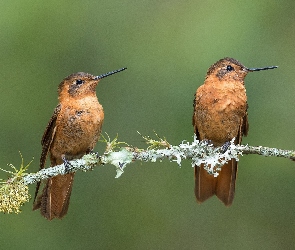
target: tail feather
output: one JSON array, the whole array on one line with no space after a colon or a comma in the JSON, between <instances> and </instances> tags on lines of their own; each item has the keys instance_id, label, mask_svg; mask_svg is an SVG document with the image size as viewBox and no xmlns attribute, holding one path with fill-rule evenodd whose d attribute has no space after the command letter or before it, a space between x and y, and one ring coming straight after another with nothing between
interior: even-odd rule
<instances>
[{"instance_id":1,"label":"tail feather","mask_svg":"<svg viewBox=\"0 0 295 250\"><path fill-rule=\"evenodd\" d=\"M198 202L201 203L203 202L214 195L215 193L216 182L217 180L213 175L209 175L205 169L204 170L203 163L200 167L196 166L195 167L195 195Z\"/></svg>"},{"instance_id":2,"label":"tail feather","mask_svg":"<svg viewBox=\"0 0 295 250\"><path fill-rule=\"evenodd\" d=\"M235 185L237 173L237 163L235 159L233 159L223 166L217 178L216 189L216 195L226 206L230 206L232 203L234 198L235 190Z\"/></svg>"},{"instance_id":3,"label":"tail feather","mask_svg":"<svg viewBox=\"0 0 295 250\"><path fill-rule=\"evenodd\" d=\"M74 173L63 175L59 175L48 179L41 194L37 199L34 204L33 210L40 209L42 215L49 220L52 220L53 218L57 218L61 219L67 213L68 209L71 192L74 178Z\"/></svg>"},{"instance_id":4,"label":"tail feather","mask_svg":"<svg viewBox=\"0 0 295 250\"><path fill-rule=\"evenodd\" d=\"M233 201L235 190L235 185L237 170L237 161L233 159L223 166L217 178L212 175L208 174L206 170L204 170L203 165L195 167L195 192L196 198L199 203L203 202L214 195L216 195L226 206L230 206Z\"/></svg>"}]
</instances>

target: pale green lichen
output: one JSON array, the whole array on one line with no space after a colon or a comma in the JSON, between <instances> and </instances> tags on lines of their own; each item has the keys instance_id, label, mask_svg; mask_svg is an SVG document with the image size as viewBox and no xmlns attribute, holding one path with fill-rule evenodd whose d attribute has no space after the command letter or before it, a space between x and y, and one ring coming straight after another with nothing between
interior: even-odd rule
<instances>
[{"instance_id":1,"label":"pale green lichen","mask_svg":"<svg viewBox=\"0 0 295 250\"><path fill-rule=\"evenodd\" d=\"M163 139L154 131L155 134L158 139L158 140L151 139L149 136L144 136L140 134L141 133L137 131L138 135L139 133L145 141L146 143L150 145L147 149L147 150L163 148L170 148L171 146L168 142L165 137Z\"/></svg>"},{"instance_id":2,"label":"pale green lichen","mask_svg":"<svg viewBox=\"0 0 295 250\"><path fill-rule=\"evenodd\" d=\"M11 164L8 165L14 170L14 172L1 169L3 171L11 174L11 177L6 181L1 182L0 189L0 212L7 213L18 213L21 211L20 208L24 203L29 202L30 196L28 192L28 186L24 184L23 178L26 174L25 172L33 160L24 166L23 158L20 153L22 161L19 171Z\"/></svg>"},{"instance_id":3,"label":"pale green lichen","mask_svg":"<svg viewBox=\"0 0 295 250\"><path fill-rule=\"evenodd\" d=\"M106 133L105 133L107 137L107 138L102 135L101 134L102 140L99 141L106 143L106 147L105 154L106 154L115 150L115 149L119 147L119 145L123 144L129 146L126 142L120 142L116 141L118 140L118 133L116 136L111 142L111 140L108 134Z\"/></svg>"},{"instance_id":4,"label":"pale green lichen","mask_svg":"<svg viewBox=\"0 0 295 250\"><path fill-rule=\"evenodd\" d=\"M30 196L28 192L28 186L23 184L23 182L21 181L14 180L14 182L10 183L8 182L4 184L1 185L0 190L0 212L7 213L17 213L21 212L20 208L24 203L29 202Z\"/></svg>"},{"instance_id":5,"label":"pale green lichen","mask_svg":"<svg viewBox=\"0 0 295 250\"><path fill-rule=\"evenodd\" d=\"M227 146L225 151L222 147L215 147L205 140L200 142L195 136L194 141L190 143L185 141L183 141L180 145L176 146L171 146L169 143L169 148L161 149L152 149L144 151L141 151L134 153L134 158L138 160L154 162L166 158L171 161L175 161L180 167L182 160L190 158L192 159L192 166L199 166L203 165L204 169L210 174L214 175L216 177L224 164L231 159L239 160L238 156L242 153L238 150L234 144L234 138ZM152 145L158 145L154 141L147 137Z\"/></svg>"},{"instance_id":6,"label":"pale green lichen","mask_svg":"<svg viewBox=\"0 0 295 250\"><path fill-rule=\"evenodd\" d=\"M91 168L95 167L98 163L99 158L98 154L94 153L89 153L91 154L87 154L82 157L82 161L83 160L85 161L85 165L91 167ZM89 169L87 168L86 167L84 171L86 171Z\"/></svg>"},{"instance_id":7,"label":"pale green lichen","mask_svg":"<svg viewBox=\"0 0 295 250\"><path fill-rule=\"evenodd\" d=\"M196 150L195 155L192 159L192 166L200 166L202 163L204 168L209 174L211 174L215 177L217 177L223 165L227 163L229 160L234 159L239 162L239 155L242 155L242 152L238 150L237 149L236 145L234 144L235 138L232 139L225 152L223 152L222 147L215 147L212 145L206 145L206 141L202 141L200 142L195 139L197 138L195 138L193 143L191 144L199 144L200 148L196 147L197 151ZM204 147L202 150L202 146Z\"/></svg>"},{"instance_id":8,"label":"pale green lichen","mask_svg":"<svg viewBox=\"0 0 295 250\"><path fill-rule=\"evenodd\" d=\"M127 143L123 142L118 142L118 134L111 142L111 140L108 134L106 132L106 134L108 138L107 139L103 136L102 135L103 140L102 141L106 143L106 149L104 153L100 158L100 160L102 164L106 164L108 163L113 165L116 167L116 171L117 173L115 178L119 178L122 174L124 171L124 169L128 163L132 162L132 152L126 149L129 149L129 145ZM118 146L123 144L128 146L126 148L122 148L118 151L114 152L115 148L116 149L120 147Z\"/></svg>"},{"instance_id":9,"label":"pale green lichen","mask_svg":"<svg viewBox=\"0 0 295 250\"><path fill-rule=\"evenodd\" d=\"M124 171L124 169L128 163L131 163L133 159L133 155L132 152L129 151L124 148L123 147L120 151L116 152L109 152L109 153L102 156L102 162L111 164L115 166L116 167L116 171L117 173L115 178L119 178L122 174Z\"/></svg>"}]
</instances>

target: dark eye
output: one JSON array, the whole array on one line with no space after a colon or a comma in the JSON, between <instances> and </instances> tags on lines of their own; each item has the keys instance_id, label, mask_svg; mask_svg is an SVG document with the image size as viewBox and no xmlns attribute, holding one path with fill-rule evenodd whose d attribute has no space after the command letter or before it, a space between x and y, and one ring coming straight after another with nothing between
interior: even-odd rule
<instances>
[{"instance_id":1,"label":"dark eye","mask_svg":"<svg viewBox=\"0 0 295 250\"><path fill-rule=\"evenodd\" d=\"M77 79L76 82L77 85L80 85L84 83L84 81L80 79Z\"/></svg>"},{"instance_id":2,"label":"dark eye","mask_svg":"<svg viewBox=\"0 0 295 250\"><path fill-rule=\"evenodd\" d=\"M231 65L227 65L227 69L226 67L227 71L233 71L234 69Z\"/></svg>"}]
</instances>

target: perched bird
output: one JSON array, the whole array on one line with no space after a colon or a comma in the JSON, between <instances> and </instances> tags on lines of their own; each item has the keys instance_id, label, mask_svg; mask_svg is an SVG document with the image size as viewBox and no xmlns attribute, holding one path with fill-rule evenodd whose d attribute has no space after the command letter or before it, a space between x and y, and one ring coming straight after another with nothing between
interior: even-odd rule
<instances>
[{"instance_id":1,"label":"perched bird","mask_svg":"<svg viewBox=\"0 0 295 250\"><path fill-rule=\"evenodd\" d=\"M99 81L103 78L122 71L127 68L124 68L98 76L94 76L90 74L82 72L76 73L68 76L59 84L58 91L58 96L59 102L47 126L41 141L42 147L42 151L40 159L40 170L45 167L47 156L50 152L50 166L55 166L71 160L80 158L85 154L90 152L94 147L100 135L104 117L103 107L98 101L96 94L96 87ZM51 220L54 218L61 218L67 213L73 184L74 173L68 173L70 174L60 175L50 178L45 181L43 190L36 200L41 182L37 183L34 201L33 210L40 209L41 213L46 219Z\"/></svg>"},{"instance_id":2,"label":"perched bird","mask_svg":"<svg viewBox=\"0 0 295 250\"><path fill-rule=\"evenodd\" d=\"M243 136L247 136L249 127L247 113L247 101L246 90L244 84L244 79L249 72L278 68L275 66L260 68L247 68L235 59L226 57L216 62L208 69L204 84L199 87L196 92L194 102L193 124L195 134L199 140L208 140L215 146L221 146L235 138L235 144L240 144ZM202 202L215 195L227 206L231 205L233 201L235 190L235 185L237 173L237 161L234 158L223 166L217 177L209 174L202 166L195 166L195 195L198 202Z\"/></svg>"}]
</instances>

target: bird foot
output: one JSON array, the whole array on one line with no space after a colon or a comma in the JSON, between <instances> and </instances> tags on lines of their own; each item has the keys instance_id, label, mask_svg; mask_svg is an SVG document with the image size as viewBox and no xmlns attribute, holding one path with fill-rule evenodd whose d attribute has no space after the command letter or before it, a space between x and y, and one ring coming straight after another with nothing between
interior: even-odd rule
<instances>
[{"instance_id":1,"label":"bird foot","mask_svg":"<svg viewBox=\"0 0 295 250\"><path fill-rule=\"evenodd\" d=\"M221 147L221 152L224 153L226 152L231 144L231 142L229 141L225 142Z\"/></svg>"},{"instance_id":2,"label":"bird foot","mask_svg":"<svg viewBox=\"0 0 295 250\"><path fill-rule=\"evenodd\" d=\"M66 174L70 173L70 171L72 167L72 166L68 160L66 159L65 155L62 155L62 159L65 167L65 173L68 173Z\"/></svg>"}]
</instances>

